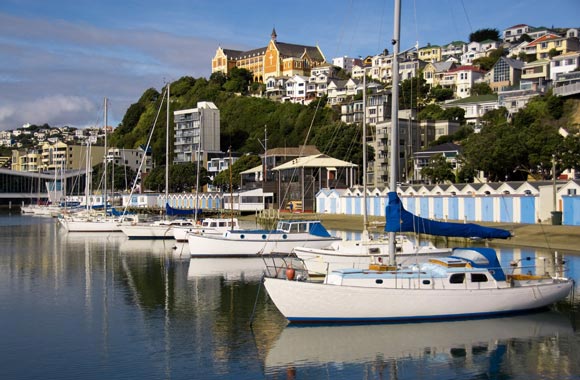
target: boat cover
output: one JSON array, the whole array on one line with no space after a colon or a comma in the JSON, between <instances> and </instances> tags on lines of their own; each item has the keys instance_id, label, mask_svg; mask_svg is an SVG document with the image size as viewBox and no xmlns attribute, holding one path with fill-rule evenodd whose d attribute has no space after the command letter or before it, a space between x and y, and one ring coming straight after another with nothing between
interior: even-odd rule
<instances>
[{"instance_id":1,"label":"boat cover","mask_svg":"<svg viewBox=\"0 0 580 380\"><path fill-rule=\"evenodd\" d=\"M386 207L386 219L385 232L409 232L441 236L476 238L497 238L506 239L512 236L510 231L498 228L486 227L471 223L460 223L442 222L416 216L405 209L404 208L396 192L388 192L388 203Z\"/></svg>"},{"instance_id":2,"label":"boat cover","mask_svg":"<svg viewBox=\"0 0 580 380\"><path fill-rule=\"evenodd\" d=\"M202 209L180 209L171 207L170 205L166 203L166 214L171 216L174 215L192 215L196 214L199 215L202 213Z\"/></svg>"},{"instance_id":3,"label":"boat cover","mask_svg":"<svg viewBox=\"0 0 580 380\"><path fill-rule=\"evenodd\" d=\"M330 233L329 233L323 225L319 222L315 223L311 223L309 231L311 235L322 237L331 237Z\"/></svg>"}]
</instances>

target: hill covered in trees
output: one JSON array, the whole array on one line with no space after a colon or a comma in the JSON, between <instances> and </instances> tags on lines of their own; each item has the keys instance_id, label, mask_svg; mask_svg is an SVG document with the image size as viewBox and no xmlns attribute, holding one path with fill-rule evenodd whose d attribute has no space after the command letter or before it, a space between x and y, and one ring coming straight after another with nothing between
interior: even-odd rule
<instances>
[{"instance_id":1,"label":"hill covered in trees","mask_svg":"<svg viewBox=\"0 0 580 380\"><path fill-rule=\"evenodd\" d=\"M220 109L222 150L257 155L263 153L264 127L268 134L267 148L294 147L305 144L314 145L322 152L339 159L362 165L361 129L359 125L347 125L341 122L338 110L326 106L326 97L315 100L307 106L289 103L281 103L250 95L260 93L262 84L252 83L244 70L236 70L227 78L220 73L211 75L210 79L183 77L171 84L169 134L173 137L173 111L184 109L195 108L200 101L211 101ZM474 134L470 127L463 128L458 134L441 139L438 143L452 141L464 147L461 158L463 171L446 177L453 181L468 182L476 172L483 171L489 180L524 180L530 176L548 179L553 157L557 162L557 171L579 167L580 141L576 134L578 130L578 100L567 100L548 94L531 100L527 107L511 117L504 108L490 112L483 118L481 133ZM166 89L159 90L151 88L144 92L140 99L129 107L121 123L110 138L112 145L121 148L135 148L146 143L155 124L150 146L157 171L164 167L165 159L166 105L161 103ZM444 110L435 104L433 95L422 81L416 82L402 81L401 109L406 105L420 108L419 119L444 118L463 121L463 109ZM414 101L407 96L406 86L423 89L415 92L420 98ZM558 132L562 126L571 133L566 137ZM368 149L368 161L374 160L374 149ZM173 152L173 138L170 137L169 153ZM256 165L254 160L242 160L248 165ZM189 189L190 185L181 185L180 190ZM187 173L194 173L193 168L188 168ZM171 170L182 175L183 170ZM151 178L162 177L151 173ZM235 171L246 170L238 166Z\"/></svg>"}]
</instances>

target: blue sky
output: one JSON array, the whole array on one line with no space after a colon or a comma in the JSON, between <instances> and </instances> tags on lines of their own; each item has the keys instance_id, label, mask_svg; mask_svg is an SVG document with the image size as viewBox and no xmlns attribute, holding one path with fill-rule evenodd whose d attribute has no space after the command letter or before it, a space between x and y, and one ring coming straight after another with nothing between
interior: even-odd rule
<instances>
[{"instance_id":1,"label":"blue sky","mask_svg":"<svg viewBox=\"0 0 580 380\"><path fill-rule=\"evenodd\" d=\"M373 55L388 47L390 51L393 26L393 0L374 0L296 1L288 2L246 0L242 1L219 0L207 1L166 0L162 1L138 0L1 0L0 5L0 130L15 129L26 123L80 127L102 125L102 98L109 97L109 125L119 124L129 105L137 101L145 89L152 87L160 89L166 80L176 80L182 76L209 77L211 60L218 46L242 50L266 46L274 26L281 42L320 46L328 61L337 56L347 55L352 57ZM402 0L402 50L416 45L443 44L455 40L467 41L470 33L483 28L503 29L521 23L536 26L580 27L580 0L574 0L477 0L422 0L410 1Z\"/></svg>"}]
</instances>

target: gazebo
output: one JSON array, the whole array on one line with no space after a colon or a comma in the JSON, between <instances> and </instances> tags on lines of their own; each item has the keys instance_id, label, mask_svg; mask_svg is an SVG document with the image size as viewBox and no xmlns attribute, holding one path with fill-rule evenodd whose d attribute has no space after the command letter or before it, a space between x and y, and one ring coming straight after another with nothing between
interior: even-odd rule
<instances>
[{"instance_id":1,"label":"gazebo","mask_svg":"<svg viewBox=\"0 0 580 380\"><path fill-rule=\"evenodd\" d=\"M352 187L357 181L357 165L349 162L344 161L322 154L308 156L295 158L270 170L278 172L278 181L279 207L283 208L286 203L292 200L302 202L303 210L315 211L315 197L317 192L323 188L336 189L341 189Z\"/></svg>"}]
</instances>

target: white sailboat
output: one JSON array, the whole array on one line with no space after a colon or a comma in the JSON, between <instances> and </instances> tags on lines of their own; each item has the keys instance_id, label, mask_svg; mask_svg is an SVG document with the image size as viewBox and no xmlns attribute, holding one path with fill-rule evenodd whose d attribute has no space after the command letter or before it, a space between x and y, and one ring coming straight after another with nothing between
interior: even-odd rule
<instances>
[{"instance_id":1,"label":"white sailboat","mask_svg":"<svg viewBox=\"0 0 580 380\"><path fill-rule=\"evenodd\" d=\"M238 218L205 218L199 221L195 225L189 226L175 226L172 228L174 239L178 242L188 242L188 234L216 234L220 235L229 230L235 230L240 229Z\"/></svg>"},{"instance_id":2,"label":"white sailboat","mask_svg":"<svg viewBox=\"0 0 580 380\"><path fill-rule=\"evenodd\" d=\"M295 247L299 246L321 248L327 246L334 241L340 240L339 238L332 236L319 220L282 220L277 223L277 227L273 230L257 229L251 229L229 230L221 235L203 234L188 234L188 241L192 257L240 257L279 254L290 254Z\"/></svg>"},{"instance_id":3,"label":"white sailboat","mask_svg":"<svg viewBox=\"0 0 580 380\"><path fill-rule=\"evenodd\" d=\"M130 239L173 239L174 237L172 230L174 226L185 226L189 227L195 224L194 220L184 219L177 219L169 220L165 219L152 222L143 222L133 221L120 223L119 226L123 233ZM167 108L166 113L166 154L165 187L165 193L164 202L167 206L169 189L169 149L170 95L170 83L167 84L166 104Z\"/></svg>"},{"instance_id":4,"label":"white sailboat","mask_svg":"<svg viewBox=\"0 0 580 380\"><path fill-rule=\"evenodd\" d=\"M399 79L398 58L400 35L400 0L395 0L393 69L391 150L390 155L390 188L386 230L389 235L389 265L375 265L368 269L341 269L329 273L322 282L307 281L307 275L297 274L294 268L287 268L287 279L265 277L264 285L271 299L283 315L291 322L343 322L416 321L482 317L520 312L543 308L567 297L573 287L573 280L560 275L534 275L518 273L522 268L512 268L508 272L501 267L495 250L488 248L456 248L449 257L433 259L429 262L402 268L396 268L395 236L399 232L415 231L421 233L457 236L510 237L509 231L472 225L438 222L414 216L403 208L396 192L398 152L398 89Z\"/></svg>"},{"instance_id":5,"label":"white sailboat","mask_svg":"<svg viewBox=\"0 0 580 380\"><path fill-rule=\"evenodd\" d=\"M91 180L90 144L87 145L86 164L85 195L85 211L81 213L69 214L63 214L59 215L59 223L67 232L121 232L117 219L107 215L108 204L107 197L107 163L108 155L107 151L108 147L107 138L108 110L108 99L104 98L104 140L105 154L104 161L103 212L93 210L89 201L90 187Z\"/></svg>"}]
</instances>

